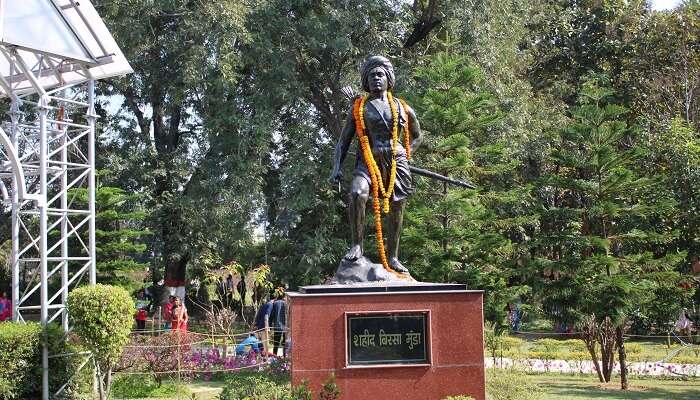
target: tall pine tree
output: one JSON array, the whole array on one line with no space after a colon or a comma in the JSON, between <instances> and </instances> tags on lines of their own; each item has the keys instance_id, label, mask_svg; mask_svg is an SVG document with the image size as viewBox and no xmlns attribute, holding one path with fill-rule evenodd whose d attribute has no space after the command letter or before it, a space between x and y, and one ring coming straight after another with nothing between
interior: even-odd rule
<instances>
[{"instance_id":1,"label":"tall pine tree","mask_svg":"<svg viewBox=\"0 0 700 400\"><path fill-rule=\"evenodd\" d=\"M418 178L416 196L409 200L402 250L406 264L419 279L428 280L462 282L472 287L486 290L485 305L485 318L495 324L499 333L504 330L507 306L522 290L511 285L515 250L509 237L509 231L516 221L508 214L515 197L513 188L520 186L512 182L517 163L506 148L504 140L489 129L501 118L492 95L482 89L480 71L471 64L466 56L451 51L451 47L448 43L445 50L430 57L427 64L417 70L416 78L420 88L419 97L413 102L425 134L424 145L416 154L416 164L453 178L471 180L480 188L476 191L451 187L444 183Z\"/></svg>"},{"instance_id":2,"label":"tall pine tree","mask_svg":"<svg viewBox=\"0 0 700 400\"><path fill-rule=\"evenodd\" d=\"M594 342L590 342L589 350L601 381L609 382L614 362L614 348L618 350L623 388L627 388L623 334L628 313L642 301L642 292L653 284L653 276L678 259L675 255L657 256L650 251L656 243L671 240L667 234L654 230L658 227L648 222L672 210L672 201L654 192L656 180L635 173L635 164L642 156L634 144L635 131L624 120L627 109L615 103L614 93L607 87L605 77L595 77L583 83L577 104L570 109L571 123L563 130L550 155L551 172L540 179L537 190L544 199L540 222L541 229L533 249L539 256L536 261L547 276L540 282L546 310L561 322L570 324L588 321L595 327L593 334L601 347L601 365L598 364Z\"/></svg>"}]
</instances>

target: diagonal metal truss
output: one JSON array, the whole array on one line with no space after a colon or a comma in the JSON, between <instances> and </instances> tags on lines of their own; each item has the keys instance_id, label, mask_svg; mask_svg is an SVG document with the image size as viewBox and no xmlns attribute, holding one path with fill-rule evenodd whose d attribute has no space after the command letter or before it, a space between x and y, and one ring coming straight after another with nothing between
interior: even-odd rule
<instances>
[{"instance_id":1,"label":"diagonal metal truss","mask_svg":"<svg viewBox=\"0 0 700 400\"><path fill-rule=\"evenodd\" d=\"M17 82L31 82L31 92L9 79L0 76L0 89L12 100L7 120L2 123L0 133L0 192L4 196L3 207L11 207L12 225L12 293L13 319L17 321L38 320L44 325L56 321L61 323L66 332L70 328L65 306L69 290L83 282L95 283L95 133L94 82L86 65L78 72L85 75L85 83L58 86L48 90L38 83L40 78L50 73L60 77L60 70L66 67L64 63L50 56L40 54L31 66L15 48L0 47L0 54L10 65ZM48 352L45 347L43 353L44 381L44 398L48 399Z\"/></svg>"},{"instance_id":2,"label":"diagonal metal truss","mask_svg":"<svg viewBox=\"0 0 700 400\"><path fill-rule=\"evenodd\" d=\"M0 0L0 101L10 100L10 110L0 128L0 210L11 213L12 223L12 244L11 255L13 319L17 321L39 320L43 327L52 322L60 322L66 332L70 330L66 304L69 291L82 283L95 284L95 133L94 80L123 75L134 72L90 0ZM42 354L42 400L58 396L67 387L66 383L51 397L49 391L49 358L76 356L83 354L49 354L45 339Z\"/></svg>"}]
</instances>

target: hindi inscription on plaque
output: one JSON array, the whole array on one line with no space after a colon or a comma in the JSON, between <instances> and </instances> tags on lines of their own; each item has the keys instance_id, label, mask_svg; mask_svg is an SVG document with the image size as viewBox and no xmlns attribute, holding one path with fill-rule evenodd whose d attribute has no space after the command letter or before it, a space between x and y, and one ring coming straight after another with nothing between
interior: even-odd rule
<instances>
[{"instance_id":1,"label":"hindi inscription on plaque","mask_svg":"<svg viewBox=\"0 0 700 400\"><path fill-rule=\"evenodd\" d=\"M416 312L359 313L346 314L347 338L346 336L347 363L348 367L357 366L388 365L423 365L430 364L429 355L429 325L427 312Z\"/></svg>"}]
</instances>

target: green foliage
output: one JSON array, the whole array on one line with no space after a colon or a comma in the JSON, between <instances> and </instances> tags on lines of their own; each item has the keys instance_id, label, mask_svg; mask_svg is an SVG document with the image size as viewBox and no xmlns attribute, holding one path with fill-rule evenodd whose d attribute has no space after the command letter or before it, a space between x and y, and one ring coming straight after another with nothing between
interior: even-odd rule
<instances>
[{"instance_id":1,"label":"green foliage","mask_svg":"<svg viewBox=\"0 0 700 400\"><path fill-rule=\"evenodd\" d=\"M0 371L0 397L7 399L21 399L31 388L32 369L38 366L37 362L40 358L41 350L41 326L36 323L19 324L15 323L1 323L0 328L0 363L4 366Z\"/></svg>"},{"instance_id":2,"label":"green foliage","mask_svg":"<svg viewBox=\"0 0 700 400\"><path fill-rule=\"evenodd\" d=\"M340 396L340 391L335 381L335 375L331 374L327 380L322 384L321 390L319 394L319 400L337 400Z\"/></svg>"},{"instance_id":3,"label":"green foliage","mask_svg":"<svg viewBox=\"0 0 700 400\"><path fill-rule=\"evenodd\" d=\"M129 194L121 188L105 186L98 186L95 195L96 221L96 229L95 234L96 240L97 268L98 278L102 283L117 284L124 287L130 291L135 289L140 285L129 279L128 272L142 271L148 267L150 263L139 261L144 259L147 246L146 241L153 233L142 226L149 213L141 209L142 195L134 193ZM74 190L77 202L87 204L87 189Z\"/></svg>"},{"instance_id":4,"label":"green foliage","mask_svg":"<svg viewBox=\"0 0 700 400\"><path fill-rule=\"evenodd\" d=\"M512 224L513 203L518 195L514 192L513 172L518 163L509 153L505 140L491 135L489 130L502 118L493 96L483 89L482 74L465 55L453 52L453 44L445 43L445 50L427 58L427 63L416 71L416 78L419 83L418 97L414 106L421 122L421 128L426 131L424 145L414 157L421 166L454 178L476 181L479 192L451 188L446 184L417 180L417 192L407 210L402 252L413 273L423 280L462 282L485 290L485 318L494 323L498 334L506 328L506 306L519 295L526 292L525 288L509 284L513 263L513 244L506 235Z\"/></svg>"},{"instance_id":5,"label":"green foliage","mask_svg":"<svg viewBox=\"0 0 700 400\"><path fill-rule=\"evenodd\" d=\"M560 341L555 339L544 338L546 339L537 339L534 343L534 348L543 351L549 352L553 352L560 348L564 344Z\"/></svg>"},{"instance_id":6,"label":"green foliage","mask_svg":"<svg viewBox=\"0 0 700 400\"><path fill-rule=\"evenodd\" d=\"M105 399L109 394L112 368L118 362L125 345L129 342L135 308L133 300L127 291L119 287L98 284L93 286L86 286L75 289L69 294L67 306L74 327L74 331L82 340L87 348L91 351L96 362L99 379L101 399Z\"/></svg>"},{"instance_id":7,"label":"green foliage","mask_svg":"<svg viewBox=\"0 0 700 400\"><path fill-rule=\"evenodd\" d=\"M586 346L584 342L580 339L569 339L560 342L562 346L566 348L571 352L585 352L586 350Z\"/></svg>"},{"instance_id":8,"label":"green foliage","mask_svg":"<svg viewBox=\"0 0 700 400\"><path fill-rule=\"evenodd\" d=\"M631 355L636 354L641 354L642 350L642 346L640 344L636 343L626 343L625 345L625 349L627 353Z\"/></svg>"},{"instance_id":9,"label":"green foliage","mask_svg":"<svg viewBox=\"0 0 700 400\"><path fill-rule=\"evenodd\" d=\"M489 369L487 371L486 388L487 400L534 400L539 399L543 392L542 388L534 383L522 372L513 370Z\"/></svg>"},{"instance_id":10,"label":"green foliage","mask_svg":"<svg viewBox=\"0 0 700 400\"><path fill-rule=\"evenodd\" d=\"M236 374L229 380L219 397L220 400L313 400L313 394L308 386L308 382L304 381L298 386L291 388L287 377L276 377L272 375L249 372L242 372ZM319 394L319 399L328 400L337 400L340 394L333 375L331 375L324 383Z\"/></svg>"},{"instance_id":11,"label":"green foliage","mask_svg":"<svg viewBox=\"0 0 700 400\"><path fill-rule=\"evenodd\" d=\"M313 400L313 395L311 391L308 387L308 381L302 380L301 384L295 387L292 387L291 392L291 397L287 400ZM288 399L283 399L286 400Z\"/></svg>"},{"instance_id":12,"label":"green foliage","mask_svg":"<svg viewBox=\"0 0 700 400\"><path fill-rule=\"evenodd\" d=\"M546 307L564 322L576 321L583 315L595 314L599 318L610 317L616 324L643 300L642 292L651 285L647 278L662 265L671 265L676 259L673 255L652 259L645 253L663 234L653 225L644 225L646 221L664 216L673 205L673 201L662 196L652 196L655 180L638 176L632 168L640 158L639 152L623 145L635 135L622 118L626 110L613 102L612 91L601 84L602 80L592 79L582 86L579 104L571 109L571 124L561 132L560 143L552 150L551 159L559 171L541 178L539 191L556 192L553 203L545 204L541 212L544 231L537 242L539 246L548 246L553 249L567 249L566 254L553 250L537 262L561 275L557 279L543 282Z\"/></svg>"},{"instance_id":13,"label":"green foliage","mask_svg":"<svg viewBox=\"0 0 700 400\"><path fill-rule=\"evenodd\" d=\"M24 323L17 323L8 322L0 324L0 362L4 366L0 372L0 398L11 399L40 398L41 392L41 355L43 339L47 340L50 355L77 353L81 349L65 337L63 330L59 325L49 324L43 334L40 325L34 322ZM49 367L51 371L49 378L50 390L55 391L68 382L63 394L70 396L86 388L86 384L90 381L90 367L79 372L77 368L82 362L84 356L72 355L61 357L53 357L49 359Z\"/></svg>"},{"instance_id":14,"label":"green foliage","mask_svg":"<svg viewBox=\"0 0 700 400\"><path fill-rule=\"evenodd\" d=\"M220 400L291 400L290 395L290 389L288 381L281 380L277 380L265 374L249 373L240 373L234 375L231 379L227 381L227 385L219 396Z\"/></svg>"},{"instance_id":15,"label":"green foliage","mask_svg":"<svg viewBox=\"0 0 700 400\"><path fill-rule=\"evenodd\" d=\"M396 92L414 107L425 131L425 146L416 152L414 164L477 183L478 191L453 190L415 176L417 192L408 202L400 257L420 280L460 282L485 290L484 316L500 334L506 327L506 305L519 298L525 310L542 308L553 322L571 324L594 312L599 319L610 317L617 323L634 314L635 329L667 330L681 308L698 299L688 273L700 264L700 173L699 142L700 6L693 0L670 12L651 12L644 2L596 1L559 2L476 0L433 2L442 23L416 46L402 50L401 44L429 3L342 1L337 0L180 2L128 0L129 8L110 2L95 2L136 73L108 81L99 90L124 101L115 116L98 106L107 133L98 144L105 185L121 188L136 205L97 218L128 218L99 233L100 269L143 268L143 226L153 232L148 241L156 268L164 270L166 279L180 281L199 276L235 258L248 271L257 264L270 264L269 279L293 286L320 282L333 273L347 243L346 196L323 184L348 103L339 88L357 82L357 67L368 54L385 54L393 60L397 74ZM130 213L145 210L146 220Z\"/></svg>"},{"instance_id":16,"label":"green foliage","mask_svg":"<svg viewBox=\"0 0 700 400\"><path fill-rule=\"evenodd\" d=\"M189 396L192 392L187 389L186 385L179 384L172 382L165 382L161 384L152 379L148 378L144 379L143 375L121 375L116 377L113 384L112 393L115 398L124 399L157 398L172 398Z\"/></svg>"}]
</instances>

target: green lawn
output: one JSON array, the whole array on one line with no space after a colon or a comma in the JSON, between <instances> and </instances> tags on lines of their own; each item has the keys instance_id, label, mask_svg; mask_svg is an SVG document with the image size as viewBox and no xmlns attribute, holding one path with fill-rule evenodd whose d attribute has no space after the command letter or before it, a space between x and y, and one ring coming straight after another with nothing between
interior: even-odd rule
<instances>
[{"instance_id":1,"label":"green lawn","mask_svg":"<svg viewBox=\"0 0 700 400\"><path fill-rule=\"evenodd\" d=\"M642 400L695 400L700 399L700 380L687 381L675 380L646 379L631 379L631 388L627 391L620 391L619 386L619 376L611 384L602 386L594 376L548 375L529 375L532 382L543 388L545 393L541 398L545 400L594 399L619 400L635 399Z\"/></svg>"},{"instance_id":2,"label":"green lawn","mask_svg":"<svg viewBox=\"0 0 700 400\"><path fill-rule=\"evenodd\" d=\"M621 391L619 387L619 376L615 378L611 384L601 385L595 376L577 376L553 374L527 375L523 373L512 372L506 375L507 380L518 380L522 379L542 389L543 393L528 399L553 400L581 400L585 399L624 400L695 400L700 399L700 380L691 380L687 381L660 379L632 379L630 391ZM224 384L223 382L204 382L200 381L188 383L186 393L180 393L179 398L176 394L169 396L135 397L139 399L160 400L183 400L191 398L191 393L195 393L198 400L216 400ZM513 400L518 400L519 395L514 392L515 397L507 397ZM487 379L494 377L491 369L487 375ZM163 386L170 386L173 384L169 382ZM517 374L515 378L511 374ZM492 400L493 396L487 399Z\"/></svg>"}]
</instances>

